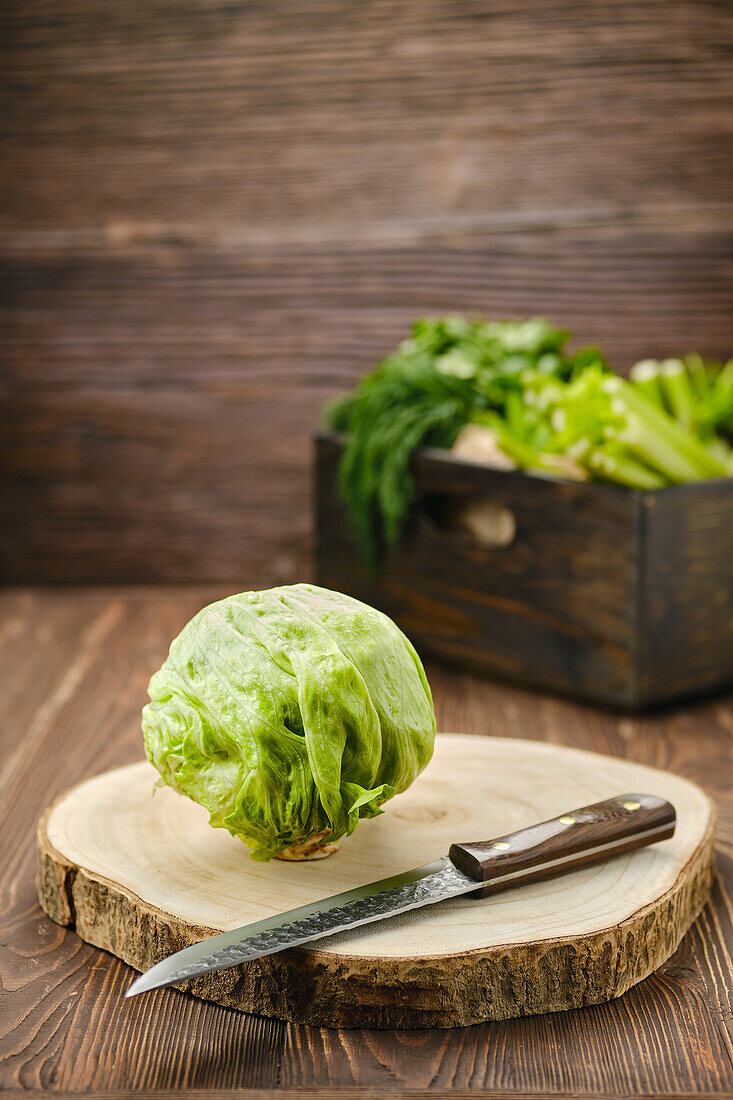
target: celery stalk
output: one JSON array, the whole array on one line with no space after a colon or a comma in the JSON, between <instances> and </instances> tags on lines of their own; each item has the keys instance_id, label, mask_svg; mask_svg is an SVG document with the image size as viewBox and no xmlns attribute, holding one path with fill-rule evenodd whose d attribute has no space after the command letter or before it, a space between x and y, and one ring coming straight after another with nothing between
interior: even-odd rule
<instances>
[{"instance_id":1,"label":"celery stalk","mask_svg":"<svg viewBox=\"0 0 733 1100\"><path fill-rule=\"evenodd\" d=\"M716 419L717 425L725 427L728 432L733 434L733 358L722 367L715 380L713 388L714 400L719 410Z\"/></svg>"},{"instance_id":2,"label":"celery stalk","mask_svg":"<svg viewBox=\"0 0 733 1100\"><path fill-rule=\"evenodd\" d=\"M688 374L693 392L698 402L705 403L710 395L711 385L711 376L702 357L696 353L691 353L684 357L684 364Z\"/></svg>"},{"instance_id":3,"label":"celery stalk","mask_svg":"<svg viewBox=\"0 0 733 1100\"><path fill-rule=\"evenodd\" d=\"M699 480L704 476L690 460L673 446L662 436L647 427L639 417L632 414L627 416L626 427L614 431L613 438L624 445L632 454L675 483Z\"/></svg>"},{"instance_id":4,"label":"celery stalk","mask_svg":"<svg viewBox=\"0 0 733 1100\"><path fill-rule=\"evenodd\" d=\"M610 454L602 447L598 447L585 454L584 463L595 476L635 489L644 490L651 490L664 487L665 481L658 473L630 457L626 457L616 454Z\"/></svg>"},{"instance_id":5,"label":"celery stalk","mask_svg":"<svg viewBox=\"0 0 733 1100\"><path fill-rule=\"evenodd\" d=\"M649 359L640 361L631 368L630 378L637 389L641 392L654 404L660 408L664 409L664 401L659 381L660 365L656 360Z\"/></svg>"},{"instance_id":6,"label":"celery stalk","mask_svg":"<svg viewBox=\"0 0 733 1100\"><path fill-rule=\"evenodd\" d=\"M537 465L539 461L539 452L533 447L516 436L496 413L486 410L479 410L472 413L470 418L472 422L486 425L491 428L495 435L497 446L519 466L525 468Z\"/></svg>"},{"instance_id":7,"label":"celery stalk","mask_svg":"<svg viewBox=\"0 0 733 1100\"><path fill-rule=\"evenodd\" d=\"M714 459L719 462L730 472L733 467L733 452L729 446L721 438L716 436L706 443L707 450Z\"/></svg>"},{"instance_id":8,"label":"celery stalk","mask_svg":"<svg viewBox=\"0 0 733 1100\"><path fill-rule=\"evenodd\" d=\"M729 359L721 369L715 379L715 389L721 392L733 392L733 359Z\"/></svg>"},{"instance_id":9,"label":"celery stalk","mask_svg":"<svg viewBox=\"0 0 733 1100\"><path fill-rule=\"evenodd\" d=\"M689 377L682 362L678 360L666 360L662 365L660 381L667 403L673 416L685 426L689 428L693 421L695 400Z\"/></svg>"},{"instance_id":10,"label":"celery stalk","mask_svg":"<svg viewBox=\"0 0 733 1100\"><path fill-rule=\"evenodd\" d=\"M627 417L632 414L638 422L632 433L639 457L648 461L663 473L669 473L673 480L696 480L701 478L725 476L725 467L708 452L703 443L680 424L663 413L629 383L616 376L609 376L600 384L606 393L610 394L616 403L615 411ZM645 456L644 450L647 446L655 450L656 460Z\"/></svg>"}]
</instances>

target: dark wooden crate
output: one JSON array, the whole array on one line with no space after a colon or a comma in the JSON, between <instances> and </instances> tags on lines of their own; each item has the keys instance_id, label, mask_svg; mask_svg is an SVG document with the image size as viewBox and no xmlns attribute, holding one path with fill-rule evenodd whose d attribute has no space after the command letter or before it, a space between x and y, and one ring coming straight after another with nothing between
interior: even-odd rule
<instances>
[{"instance_id":1,"label":"dark wooden crate","mask_svg":"<svg viewBox=\"0 0 733 1100\"><path fill-rule=\"evenodd\" d=\"M446 451L423 450L413 460L419 499L400 543L385 553L376 576L363 567L337 485L337 466L344 445L338 435L323 432L316 440L315 503L315 556L317 583L351 594L386 611L407 632L421 653L436 655L475 670L501 675L525 684L565 692L612 704L638 708L733 684L733 478L650 492L636 492L605 485L543 479L518 472L503 472L455 458ZM512 512L517 532L509 546L493 548L436 521L436 501L484 499Z\"/></svg>"}]
</instances>

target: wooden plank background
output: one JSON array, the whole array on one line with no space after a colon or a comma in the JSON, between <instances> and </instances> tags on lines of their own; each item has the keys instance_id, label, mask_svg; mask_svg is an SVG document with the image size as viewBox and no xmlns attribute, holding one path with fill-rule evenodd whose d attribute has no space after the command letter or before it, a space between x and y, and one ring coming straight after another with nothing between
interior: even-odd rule
<instances>
[{"instance_id":1,"label":"wooden plank background","mask_svg":"<svg viewBox=\"0 0 733 1100\"><path fill-rule=\"evenodd\" d=\"M4 581L213 581L254 586L302 577L309 571L310 437L324 402L351 383L424 312L475 310L498 316L541 312L571 329L579 341L597 340L622 368L640 356L696 349L715 355L730 354L733 271L733 67L733 5L721 0L461 0L127 0L122 4L75 0L8 0L0 7L2 192L0 196L0 564Z\"/></svg>"}]
</instances>

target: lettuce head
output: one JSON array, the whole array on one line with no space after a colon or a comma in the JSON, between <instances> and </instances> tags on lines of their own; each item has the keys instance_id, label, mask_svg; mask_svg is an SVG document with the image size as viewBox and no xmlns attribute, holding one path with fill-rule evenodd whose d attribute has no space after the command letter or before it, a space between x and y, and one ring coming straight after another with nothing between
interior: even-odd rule
<instances>
[{"instance_id":1,"label":"lettuce head","mask_svg":"<svg viewBox=\"0 0 733 1100\"><path fill-rule=\"evenodd\" d=\"M256 861L301 852L320 853L354 831L362 817L374 817L388 799L407 788L430 760L434 746L435 724L431 695L423 668L411 643L386 615L348 596L306 583L231 596L202 609L172 642L168 658L149 683L150 703L143 708L142 723L146 754L166 784L207 808L211 823L242 839Z\"/></svg>"}]
</instances>

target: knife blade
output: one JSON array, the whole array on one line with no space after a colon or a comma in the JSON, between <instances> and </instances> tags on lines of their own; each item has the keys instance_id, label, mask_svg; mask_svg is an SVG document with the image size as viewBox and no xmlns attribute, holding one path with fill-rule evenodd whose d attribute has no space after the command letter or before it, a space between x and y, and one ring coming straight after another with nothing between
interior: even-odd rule
<instances>
[{"instance_id":1,"label":"knife blade","mask_svg":"<svg viewBox=\"0 0 733 1100\"><path fill-rule=\"evenodd\" d=\"M129 997L243 963L461 895L484 896L552 876L666 839L675 833L675 809L668 801L651 795L626 794L575 810L532 826L485 841L452 845L449 854L423 866L334 895L200 941L166 958L138 977L125 993Z\"/></svg>"}]
</instances>

